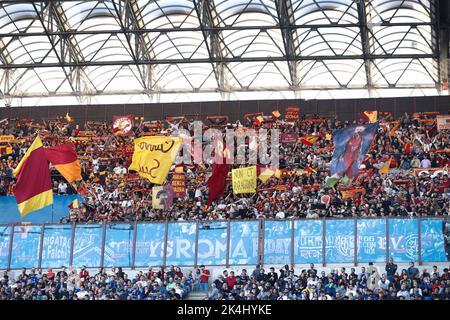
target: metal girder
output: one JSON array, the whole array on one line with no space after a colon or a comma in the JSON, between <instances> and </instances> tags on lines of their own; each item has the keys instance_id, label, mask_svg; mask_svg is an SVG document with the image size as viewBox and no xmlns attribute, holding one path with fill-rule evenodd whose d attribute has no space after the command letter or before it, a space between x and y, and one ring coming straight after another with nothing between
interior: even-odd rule
<instances>
[{"instance_id":1,"label":"metal girder","mask_svg":"<svg viewBox=\"0 0 450 320\"><path fill-rule=\"evenodd\" d=\"M282 90L311 90L309 84L302 81L311 70L315 63L323 64L323 70L336 80L341 89L346 89L360 70L365 69L366 89L397 87L401 76L408 73L408 67L423 66L423 76L432 78L437 87L449 74L448 1L430 0L431 8L419 1L417 7L423 6L425 16L431 15L430 22L407 22L403 13L396 17L400 7L409 8L404 0L394 8L383 8L381 15L370 7L371 1L361 0L347 3L333 1L341 18L336 22L331 20L327 13L335 8L318 1L312 1L314 9L308 8L307 2L290 0L276 0L270 1L244 0L229 7L221 3L217 11L214 0L194 0L174 11L176 18L193 18L196 12L199 25L188 24L168 28L167 24L160 28L153 21L164 15L169 21L176 5L157 2L158 14L154 14L153 6L139 5L138 0L98 0L86 16L79 14L85 19L97 18L92 29L82 30L72 30L64 9L66 0L18 1L0 1L0 10L4 15L5 21L17 19L15 9L5 9L11 3L27 3L34 7L37 17L28 12L22 20L31 22L30 26L0 29L0 80L3 97L27 96L28 92L16 88L26 77L27 69L35 69L36 76L45 87L37 68L53 68L62 70L72 89L71 93L56 91L47 94L58 95L90 96L109 93L128 94L119 88L109 88L112 79L107 78L107 84L100 91L94 86L96 74L85 74L86 67L118 66L107 70L122 70L135 65L138 71L133 75L143 85L129 94L146 93L150 97L158 93L187 92L220 92L226 94L236 91L280 90L280 83L269 83L267 87L255 80L260 74L265 74L265 65L276 66L268 73L280 74L284 79ZM191 87L172 91L159 84L166 74L154 65L179 65L177 79L184 77ZM198 70L207 65L209 74L205 80L211 80L213 71L217 84L215 88L192 85L190 80L193 73L185 72L181 64L204 64ZM105 35L109 37L87 62L83 54L90 56L88 48L79 46L83 35ZM336 75L338 71L332 60L360 60L351 79L344 82ZM99 59L95 56L107 49L110 37L117 37L126 52L123 59L115 60L106 54ZM391 64L403 63L399 78L392 80L377 65L380 60L399 59ZM176 38L189 38L189 32L204 40L190 53L178 48ZM398 39L390 40L372 30L369 14L376 14L382 21L374 23L378 29L385 27L393 28ZM49 41L35 40L49 47L43 58L29 49L23 43L34 43L33 37L45 37ZM167 36L168 46L178 51L171 55L157 56L154 51L159 49L159 36ZM411 50L412 54L403 54L411 35L417 38L426 51ZM306 23L299 23L303 17L311 13L324 15L329 21L322 24L313 20ZM333 35L345 34L347 30L353 31L347 40L336 39L335 44L348 46L343 52L333 46ZM236 46L233 37L226 37L234 31L254 30L235 34L237 39L242 34L249 34L247 42ZM258 5L261 9L257 14L266 13L271 22L258 25L259 18L251 16ZM14 42L22 45L27 63L18 63L13 60L22 61L12 49L7 48L17 48ZM103 17L114 20L117 28L101 25ZM261 49L261 43L272 47L276 53L273 57ZM379 73L388 85L382 85L375 79ZM245 69L247 79L243 81L238 71ZM360 40L357 51L347 50ZM40 21L42 28L30 27L36 21ZM391 17L380 16L387 11L394 13ZM273 42L263 40L258 43L260 34ZM307 49L320 45L324 46L316 51ZM418 81L417 87L431 87ZM200 48L205 56L194 55ZM364 79L352 87L361 87ZM349 9L354 19L347 19ZM430 67L424 59L433 60ZM237 82L229 87L228 80ZM233 68L240 62L247 64ZM304 60L307 70L302 69ZM285 63L290 68L283 70ZM433 32L430 39L429 28ZM356 23L356 11L359 19ZM85 8L80 3L79 9Z\"/></svg>"},{"instance_id":2,"label":"metal girder","mask_svg":"<svg viewBox=\"0 0 450 320\"><path fill-rule=\"evenodd\" d=\"M292 61L309 61L332 60L341 60L364 59L364 55L346 55L342 56L338 55L334 56L326 55L328 56L306 56L284 57L240 57L204 59L203 58L193 59L181 59L141 60L135 61L131 60L97 61L87 61L78 63L64 62L62 64L58 63L30 63L20 64L0 65L0 69L38 68L63 67L70 67L79 66L83 67L88 66L94 66L131 65L135 64L142 65L152 64L150 65L169 64L183 64L187 63L191 64L198 63L217 63L221 62L225 63L236 62L261 62ZM438 58L433 54L412 54L374 55L371 54L366 56L367 59L390 59L411 58L415 59L432 58Z\"/></svg>"},{"instance_id":3,"label":"metal girder","mask_svg":"<svg viewBox=\"0 0 450 320\"><path fill-rule=\"evenodd\" d=\"M130 7L125 4L125 6L122 6L122 2L119 1L120 7L117 6L116 2L112 1L115 12L117 16L117 20L119 24L122 31L126 31L130 24L125 25L124 21L125 19L127 23L132 18L132 22L136 23L135 19L135 15L130 13ZM139 73L139 77L142 85L144 89L148 89L146 78L143 71L141 69L141 65L137 64L138 60L137 52L135 52L135 49L131 43L131 35L128 33L124 33L128 46L129 51Z\"/></svg>"},{"instance_id":4,"label":"metal girder","mask_svg":"<svg viewBox=\"0 0 450 320\"><path fill-rule=\"evenodd\" d=\"M144 58L147 60L151 60L155 59L155 55L150 38L148 33L144 32L136 32L145 29L145 24L141 13L141 9L138 4L137 0L125 0L129 15L130 15L132 29L128 28L120 30L126 34L130 34L134 36L136 45L136 51L138 59L140 58ZM145 88L149 90L153 88L154 84L154 71L152 65L147 65L145 70L143 70L145 79L144 78Z\"/></svg>"},{"instance_id":5,"label":"metal girder","mask_svg":"<svg viewBox=\"0 0 450 320\"><path fill-rule=\"evenodd\" d=\"M41 24L44 30L48 30L49 28L53 29L53 22L52 24L53 17L51 13L52 9L53 2L47 2L45 7L41 7L40 11L33 2L33 7L37 15L37 17ZM63 71L65 76L71 87L73 92L76 91L70 78L69 75L64 67L64 62L61 55L56 51L55 47L61 39L57 40L54 36L50 36L47 32L46 35L52 47L51 49L54 53L58 60L59 64ZM45 23L45 18L42 16L46 13L47 15L47 27Z\"/></svg>"},{"instance_id":6,"label":"metal girder","mask_svg":"<svg viewBox=\"0 0 450 320\"><path fill-rule=\"evenodd\" d=\"M88 35L101 34L109 34L113 33L120 34L126 34L124 33L135 34L162 33L175 32L198 32L205 31L209 32L216 31L229 31L252 30L282 30L286 29L290 30L301 29L318 29L341 28L358 27L358 24L338 23L340 24L332 24L328 25L324 24L311 24L297 25L293 24L289 25L271 26L216 26L211 27L204 26L203 29L199 28L184 27L180 28L151 28L129 29L121 30L111 29L93 30L77 30L55 31L49 31L48 34L52 36ZM47 35L45 32L23 32L1 33L0 31L0 37L30 37ZM432 26L434 23L390 23L384 22L377 25L382 26L396 27L394 26L410 26L414 27L421 26ZM212 8L213 4L207 0L209 8ZM283 0L275 0L280 2ZM127 1L132 2L132 0Z\"/></svg>"},{"instance_id":7,"label":"metal girder","mask_svg":"<svg viewBox=\"0 0 450 320\"><path fill-rule=\"evenodd\" d=\"M210 61L215 77L219 91L224 89L223 81L223 76L221 76L216 63L213 62L217 56L218 50L217 52L218 43L217 36L213 32L215 31L207 31L206 28L211 28L214 24L209 10L208 1L204 0L193 0L194 5L203 37L205 45L209 55Z\"/></svg>"},{"instance_id":8,"label":"metal girder","mask_svg":"<svg viewBox=\"0 0 450 320\"><path fill-rule=\"evenodd\" d=\"M446 81L448 86L448 79L450 72L450 67L449 58L450 52L449 48L450 40L449 34L450 30L450 21L449 17L450 13L450 6L447 0L438 0L436 11L439 13L436 17L436 26L435 31L437 35L439 50L439 62L440 66L439 73L439 85ZM450 93L447 88L447 94ZM440 91L442 88L440 85Z\"/></svg>"},{"instance_id":9,"label":"metal girder","mask_svg":"<svg viewBox=\"0 0 450 320\"><path fill-rule=\"evenodd\" d=\"M285 50L286 62L288 63L291 82L291 87L294 88L298 85L297 66L297 61L293 59L296 55L295 49L293 32L297 32L295 28L291 28L292 25L295 25L295 21L293 17L293 11L292 4L291 0L275 0L275 1L279 23L281 29L281 33L283 37L284 48Z\"/></svg>"},{"instance_id":10,"label":"metal girder","mask_svg":"<svg viewBox=\"0 0 450 320\"><path fill-rule=\"evenodd\" d=\"M258 92L262 91L269 92L276 92L289 91L285 88L279 87L266 88L260 87L252 87L248 88L232 89L229 93L248 92ZM102 92L102 95L106 96L123 95L129 96L132 95L149 95L149 90L115 90L110 92L106 91ZM65 97L68 95L64 93L56 93L51 95L47 94L24 93L20 95L5 95L5 99L22 98L39 98L52 96L53 97ZM189 89L176 90L164 90L150 91L150 95L167 94L188 94L193 92ZM302 88L302 89L311 91L336 90L353 90L342 87L331 88L327 86L313 86L315 87ZM99 93L93 92L86 92L85 97L97 97ZM434 85L419 85L414 87L425 89L434 88ZM381 89L385 90L393 88L386 88L388 87L374 85L373 90ZM201 92L208 93L213 93L218 91L215 89L205 89ZM399 88L409 88L407 87L396 87ZM361 87L356 89L365 89Z\"/></svg>"},{"instance_id":11,"label":"metal girder","mask_svg":"<svg viewBox=\"0 0 450 320\"><path fill-rule=\"evenodd\" d=\"M367 57L370 55L371 49L370 51L369 34L367 24L366 0L360 0L357 4L359 23L361 41L364 60L365 74L366 76L367 88L369 91L369 96L371 96L371 91L373 86L372 81L372 71L371 60Z\"/></svg>"},{"instance_id":12,"label":"metal girder","mask_svg":"<svg viewBox=\"0 0 450 320\"><path fill-rule=\"evenodd\" d=\"M61 45L62 56L61 58L64 62L67 53L62 50L67 47L67 52L69 60L78 63L85 61L82 51L74 34L72 34L68 20L63 7L60 1L56 1L51 4L50 11L54 16L54 18L59 30L66 32L55 36L59 36L61 43L66 46ZM78 98L81 102L83 100L82 93L85 91L93 90L88 81L84 81L85 85L91 87L89 90L86 90L82 85L82 74L83 72L82 67L74 66L70 67L71 71L67 78L72 87L75 87L74 92L78 94ZM55 35L50 34L49 30L46 30L49 37L53 37Z\"/></svg>"},{"instance_id":13,"label":"metal girder","mask_svg":"<svg viewBox=\"0 0 450 320\"><path fill-rule=\"evenodd\" d=\"M70 58L76 62L80 62L84 61L83 53L82 52L75 36L77 33L71 31L70 27L68 23L68 19L65 13L63 6L61 5L61 1L55 1L53 4L52 11L56 18L55 20L59 28L63 32L51 32L47 31L47 36L53 36L55 35L63 38L69 49Z\"/></svg>"}]
</instances>

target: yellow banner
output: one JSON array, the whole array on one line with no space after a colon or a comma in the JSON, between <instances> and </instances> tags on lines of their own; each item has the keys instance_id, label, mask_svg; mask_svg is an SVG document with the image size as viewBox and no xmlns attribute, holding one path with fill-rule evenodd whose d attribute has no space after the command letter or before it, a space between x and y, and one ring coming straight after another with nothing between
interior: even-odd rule
<instances>
[{"instance_id":1,"label":"yellow banner","mask_svg":"<svg viewBox=\"0 0 450 320\"><path fill-rule=\"evenodd\" d=\"M134 151L131 164L128 170L134 170L141 176L156 184L163 184L172 165L181 147L182 139L178 137L158 136L145 136L134 140Z\"/></svg>"},{"instance_id":2,"label":"yellow banner","mask_svg":"<svg viewBox=\"0 0 450 320\"><path fill-rule=\"evenodd\" d=\"M0 135L0 143L5 143L10 142L16 138L12 135Z\"/></svg>"},{"instance_id":3,"label":"yellow banner","mask_svg":"<svg viewBox=\"0 0 450 320\"><path fill-rule=\"evenodd\" d=\"M250 167L242 168L232 170L232 185L234 194L245 193L256 193L256 187L257 169L255 165Z\"/></svg>"}]
</instances>

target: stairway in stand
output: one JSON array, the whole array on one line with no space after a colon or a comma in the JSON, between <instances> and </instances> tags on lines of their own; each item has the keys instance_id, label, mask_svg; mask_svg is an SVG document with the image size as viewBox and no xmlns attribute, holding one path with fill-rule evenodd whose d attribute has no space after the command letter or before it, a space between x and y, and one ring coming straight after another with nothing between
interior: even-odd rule
<instances>
[{"instance_id":1,"label":"stairway in stand","mask_svg":"<svg viewBox=\"0 0 450 320\"><path fill-rule=\"evenodd\" d=\"M205 296L207 295L207 291L192 291L188 296L186 300L204 300Z\"/></svg>"}]
</instances>

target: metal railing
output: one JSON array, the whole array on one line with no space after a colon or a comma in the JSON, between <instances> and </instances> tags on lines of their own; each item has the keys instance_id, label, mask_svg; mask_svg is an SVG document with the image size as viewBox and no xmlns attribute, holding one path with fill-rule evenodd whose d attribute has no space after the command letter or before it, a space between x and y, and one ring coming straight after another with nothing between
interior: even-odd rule
<instances>
[{"instance_id":1,"label":"metal railing","mask_svg":"<svg viewBox=\"0 0 450 320\"><path fill-rule=\"evenodd\" d=\"M195 267L201 264L221 266L258 264L291 264L320 263L324 266L331 263L340 263L385 262L391 257L400 262L415 261L419 263L449 261L449 248L450 222L447 217L418 217L414 218L369 218L262 220L227 220L183 222L143 222L99 224L20 224L0 225L0 269L14 269L36 267L40 268L70 266L105 267L109 266L138 268L142 267L174 265Z\"/></svg>"}]
</instances>

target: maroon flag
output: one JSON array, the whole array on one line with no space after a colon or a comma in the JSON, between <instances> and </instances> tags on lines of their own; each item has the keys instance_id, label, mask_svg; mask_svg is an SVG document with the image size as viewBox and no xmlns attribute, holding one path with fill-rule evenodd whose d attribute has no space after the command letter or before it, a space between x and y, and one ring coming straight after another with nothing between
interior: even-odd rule
<instances>
[{"instance_id":1,"label":"maroon flag","mask_svg":"<svg viewBox=\"0 0 450 320\"><path fill-rule=\"evenodd\" d=\"M113 135L116 136L127 136L132 134L133 121L134 117L133 115L128 115L124 116L114 116L113 119Z\"/></svg>"},{"instance_id":2,"label":"maroon flag","mask_svg":"<svg viewBox=\"0 0 450 320\"><path fill-rule=\"evenodd\" d=\"M218 154L215 154L212 169L212 174L207 182L209 193L207 204L209 206L214 201L221 197L225 190L226 180L228 173L230 169L230 164L226 164L231 162L226 160L231 158L230 150L227 147L221 140L215 140L216 145L219 147L214 150L219 150ZM223 159L222 163L218 163L220 158Z\"/></svg>"}]
</instances>

